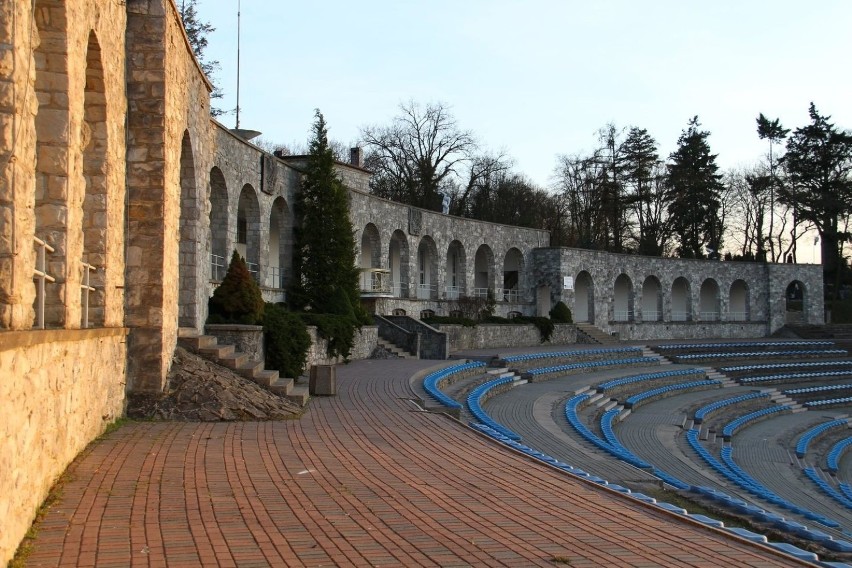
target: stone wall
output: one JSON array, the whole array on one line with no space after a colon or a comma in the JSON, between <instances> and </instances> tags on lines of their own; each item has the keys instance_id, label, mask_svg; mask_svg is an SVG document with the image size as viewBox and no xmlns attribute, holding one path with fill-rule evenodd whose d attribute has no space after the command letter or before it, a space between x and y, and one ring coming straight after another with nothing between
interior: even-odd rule
<instances>
[{"instance_id":1,"label":"stone wall","mask_svg":"<svg viewBox=\"0 0 852 568\"><path fill-rule=\"evenodd\" d=\"M451 352L466 350L508 347L529 347L563 345L576 343L576 328L571 324L558 324L554 326L554 331L549 341L542 343L539 330L533 325L480 324L473 327L468 327L460 325L436 324L435 327L446 333L449 337L450 348Z\"/></svg>"},{"instance_id":2,"label":"stone wall","mask_svg":"<svg viewBox=\"0 0 852 568\"><path fill-rule=\"evenodd\" d=\"M125 329L73 330L4 332L0 344L0 368L4 371L0 385L0 514L4 528L0 533L0 565L5 565L11 558L52 485L78 453L113 421L122 416L125 398Z\"/></svg>"},{"instance_id":3,"label":"stone wall","mask_svg":"<svg viewBox=\"0 0 852 568\"><path fill-rule=\"evenodd\" d=\"M327 353L327 340L319 337L315 326L308 326L307 330L311 339L311 346L308 353L306 363L306 369L313 365L331 365L344 362L341 357L330 358ZM355 343L350 354L349 359L354 360L369 358L377 344L378 330L377 326L362 326L360 330L356 330Z\"/></svg>"}]
</instances>

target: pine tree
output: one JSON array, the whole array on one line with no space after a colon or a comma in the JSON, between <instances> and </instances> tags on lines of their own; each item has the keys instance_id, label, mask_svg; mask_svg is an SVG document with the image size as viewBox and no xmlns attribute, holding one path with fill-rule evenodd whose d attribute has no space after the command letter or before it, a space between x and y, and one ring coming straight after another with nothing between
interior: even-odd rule
<instances>
[{"instance_id":1,"label":"pine tree","mask_svg":"<svg viewBox=\"0 0 852 568\"><path fill-rule=\"evenodd\" d=\"M265 306L259 286L251 275L245 262L238 252L234 251L227 273L209 301L209 323L232 323L252 325L258 324L262 320Z\"/></svg>"},{"instance_id":2,"label":"pine tree","mask_svg":"<svg viewBox=\"0 0 852 568\"><path fill-rule=\"evenodd\" d=\"M659 159L656 140L644 129L632 127L622 145L622 174L627 190L626 203L633 209L639 233L637 237L639 254L661 256L664 248L664 232L661 204L656 191L655 177L658 169Z\"/></svg>"},{"instance_id":3,"label":"pine tree","mask_svg":"<svg viewBox=\"0 0 852 568\"><path fill-rule=\"evenodd\" d=\"M353 227L349 215L349 200L347 192L335 171L333 155L328 143L326 123L322 114L317 110L304 176L296 205L299 226L296 231L296 242L294 258L294 276L290 296L291 305L297 309L307 308L318 313L328 313L347 316L355 313L356 319L361 316L360 297L358 286L358 271L355 265L356 253Z\"/></svg>"},{"instance_id":4,"label":"pine tree","mask_svg":"<svg viewBox=\"0 0 852 568\"><path fill-rule=\"evenodd\" d=\"M687 129L683 131L678 141L678 148L671 154L667 184L668 211L674 233L678 241L678 253L681 258L703 258L705 246L710 253L711 258L718 258L718 252L721 246L723 229L719 215L723 187L716 163L716 155L711 154L708 140L710 132L700 130L700 124L696 116L689 121Z\"/></svg>"}]
</instances>

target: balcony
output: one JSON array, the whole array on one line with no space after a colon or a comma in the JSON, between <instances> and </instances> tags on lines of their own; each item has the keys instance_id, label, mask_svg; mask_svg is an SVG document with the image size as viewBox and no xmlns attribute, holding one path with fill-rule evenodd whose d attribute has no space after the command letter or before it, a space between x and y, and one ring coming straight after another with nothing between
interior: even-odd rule
<instances>
[{"instance_id":1,"label":"balcony","mask_svg":"<svg viewBox=\"0 0 852 568\"><path fill-rule=\"evenodd\" d=\"M361 268L360 285L361 297L366 298L393 297L392 280L390 270L381 268Z\"/></svg>"}]
</instances>

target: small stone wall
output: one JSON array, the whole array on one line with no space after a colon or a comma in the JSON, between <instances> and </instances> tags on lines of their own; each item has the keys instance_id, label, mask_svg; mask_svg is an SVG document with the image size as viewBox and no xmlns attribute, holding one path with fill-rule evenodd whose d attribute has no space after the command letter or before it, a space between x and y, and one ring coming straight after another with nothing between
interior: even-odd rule
<instances>
[{"instance_id":1,"label":"small stone wall","mask_svg":"<svg viewBox=\"0 0 852 568\"><path fill-rule=\"evenodd\" d=\"M306 368L310 368L311 365L331 365L343 362L343 357L330 358L327 354L328 341L318 336L317 327L308 325L307 330L311 338L312 343L307 356L306 364ZM350 360L366 359L370 357L377 344L378 332L377 326L363 326L360 331L356 330L355 342L349 357Z\"/></svg>"},{"instance_id":2,"label":"small stone wall","mask_svg":"<svg viewBox=\"0 0 852 568\"><path fill-rule=\"evenodd\" d=\"M206 334L216 337L219 345L234 345L237 352L250 354L254 360L265 360L264 335L262 326L252 325L220 324L208 324L205 326Z\"/></svg>"},{"instance_id":3,"label":"small stone wall","mask_svg":"<svg viewBox=\"0 0 852 568\"><path fill-rule=\"evenodd\" d=\"M110 424L123 414L125 399L126 328L103 328L87 330L63 330L4 332L0 341L0 368L4 377L0 384L0 496L0 517L4 527L0 532L0 566L10 560L33 520L40 505L57 479L76 456Z\"/></svg>"},{"instance_id":4,"label":"small stone wall","mask_svg":"<svg viewBox=\"0 0 852 568\"><path fill-rule=\"evenodd\" d=\"M618 333L618 337L622 340L659 340L716 338L739 339L760 338L770 335L767 321L761 322L644 322L640 324L634 323L610 323L611 330Z\"/></svg>"},{"instance_id":5,"label":"small stone wall","mask_svg":"<svg viewBox=\"0 0 852 568\"><path fill-rule=\"evenodd\" d=\"M542 343L538 329L532 324L509 325L503 324L482 324L472 327L467 327L460 325L436 324L435 327L448 334L451 352L463 350L508 347L530 347L542 345L563 345L576 343L576 327L572 324L556 324L550 341Z\"/></svg>"}]
</instances>

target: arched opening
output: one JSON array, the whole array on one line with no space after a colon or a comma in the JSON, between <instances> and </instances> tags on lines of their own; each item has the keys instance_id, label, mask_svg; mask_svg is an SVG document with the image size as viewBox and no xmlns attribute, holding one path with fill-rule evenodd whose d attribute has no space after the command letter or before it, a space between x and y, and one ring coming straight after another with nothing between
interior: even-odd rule
<instances>
[{"instance_id":1,"label":"arched opening","mask_svg":"<svg viewBox=\"0 0 852 568\"><path fill-rule=\"evenodd\" d=\"M377 268L381 268L381 248L380 235L377 228L373 223L369 223L364 228L361 239L359 264L362 270L361 275L361 291L376 292L384 290L384 284L381 279L381 273L374 272L363 269Z\"/></svg>"},{"instance_id":2,"label":"arched opening","mask_svg":"<svg viewBox=\"0 0 852 568\"><path fill-rule=\"evenodd\" d=\"M83 149L83 175L85 183L85 193L83 201L83 248L81 290L81 327L103 326L105 320L106 300L107 242L109 231L107 176L108 134L106 125L107 107L100 45L93 31L89 33L84 98L84 114L81 126L80 142Z\"/></svg>"},{"instance_id":3,"label":"arched opening","mask_svg":"<svg viewBox=\"0 0 852 568\"><path fill-rule=\"evenodd\" d=\"M662 289L660 282L655 276L648 276L643 283L642 292L642 321L662 321L663 304Z\"/></svg>"},{"instance_id":4,"label":"arched opening","mask_svg":"<svg viewBox=\"0 0 852 568\"><path fill-rule=\"evenodd\" d=\"M210 207L209 217L211 252L211 281L219 282L223 279L228 266L229 259L228 238L229 233L228 224L229 202L227 186L222 171L217 167L213 167L210 172Z\"/></svg>"},{"instance_id":5,"label":"arched opening","mask_svg":"<svg viewBox=\"0 0 852 568\"><path fill-rule=\"evenodd\" d=\"M260 230L260 219L258 199L255 190L250 184L245 184L241 191L238 204L237 221L237 231L235 249L245 260L249 270L256 280L259 276Z\"/></svg>"},{"instance_id":6,"label":"arched opening","mask_svg":"<svg viewBox=\"0 0 852 568\"><path fill-rule=\"evenodd\" d=\"M536 315L540 317L548 317L551 310L551 297L550 286L545 285L541 285L536 288Z\"/></svg>"},{"instance_id":7,"label":"arched opening","mask_svg":"<svg viewBox=\"0 0 852 568\"><path fill-rule=\"evenodd\" d=\"M272 204L269 229L269 245L267 261L267 267L266 286L277 289L285 289L287 284L286 277L286 267L290 266L290 253L292 246L292 240L289 211L285 199L279 196Z\"/></svg>"},{"instance_id":8,"label":"arched opening","mask_svg":"<svg viewBox=\"0 0 852 568\"><path fill-rule=\"evenodd\" d=\"M680 322L691 321L692 317L692 310L691 293L689 281L683 277L679 277L672 283L671 302L671 321Z\"/></svg>"},{"instance_id":9,"label":"arched opening","mask_svg":"<svg viewBox=\"0 0 852 568\"><path fill-rule=\"evenodd\" d=\"M794 324L799 323L805 323L806 305L807 296L806 289L803 283L798 280L793 280L787 287L785 291L786 322Z\"/></svg>"},{"instance_id":10,"label":"arched opening","mask_svg":"<svg viewBox=\"0 0 852 568\"><path fill-rule=\"evenodd\" d=\"M461 242L457 240L453 240L448 247L446 261L446 281L445 292L447 300L457 300L466 294L466 284L465 280L466 270L466 260L464 248Z\"/></svg>"},{"instance_id":11,"label":"arched opening","mask_svg":"<svg viewBox=\"0 0 852 568\"><path fill-rule=\"evenodd\" d=\"M717 283L714 279L706 279L701 285L699 297L699 309L701 321L719 321L720 317L720 302L719 287Z\"/></svg>"},{"instance_id":12,"label":"arched opening","mask_svg":"<svg viewBox=\"0 0 852 568\"><path fill-rule=\"evenodd\" d=\"M515 248L510 248L505 255L503 269L503 289L502 296L505 301L514 302L521 302L524 286L523 278L524 270L524 260L523 255L519 249Z\"/></svg>"},{"instance_id":13,"label":"arched opening","mask_svg":"<svg viewBox=\"0 0 852 568\"><path fill-rule=\"evenodd\" d=\"M400 230L396 230L392 233L389 245L389 267L391 274L391 281L392 293L394 297L401 298L408 297L409 291L409 265L408 242L405 233Z\"/></svg>"},{"instance_id":14,"label":"arched opening","mask_svg":"<svg viewBox=\"0 0 852 568\"><path fill-rule=\"evenodd\" d=\"M729 298L728 321L750 321L750 304L749 289L747 283L740 279L733 282L730 289Z\"/></svg>"},{"instance_id":15,"label":"arched opening","mask_svg":"<svg viewBox=\"0 0 852 568\"><path fill-rule=\"evenodd\" d=\"M179 278L179 292L178 296L179 312L179 326L196 328L200 290L197 272L200 243L198 238L199 224L199 211L196 188L193 152L189 132L184 132L181 148L180 163L180 186L181 192L179 230L180 235L178 264Z\"/></svg>"},{"instance_id":16,"label":"arched opening","mask_svg":"<svg viewBox=\"0 0 852 568\"><path fill-rule=\"evenodd\" d=\"M421 239L418 249L417 262L418 276L417 299L437 299L437 252L436 245L430 236L425 236Z\"/></svg>"},{"instance_id":17,"label":"arched opening","mask_svg":"<svg viewBox=\"0 0 852 568\"><path fill-rule=\"evenodd\" d=\"M44 272L53 279L53 283L42 280L36 288L34 307L36 327L60 328L66 325L66 311L64 293L67 283L67 240L69 173L69 147L68 134L70 127L68 88L67 22L65 2L58 0L36 0L34 12L35 25L38 36L33 42L38 45L33 55L35 70L35 91L33 99L39 104L35 120L36 147L35 182L35 237L47 246L36 244L33 250L35 268Z\"/></svg>"},{"instance_id":18,"label":"arched opening","mask_svg":"<svg viewBox=\"0 0 852 568\"><path fill-rule=\"evenodd\" d=\"M489 291L494 289L493 274L494 257L491 248L487 245L483 244L477 250L475 255L474 270L474 281L473 296L480 298L487 298Z\"/></svg>"},{"instance_id":19,"label":"arched opening","mask_svg":"<svg viewBox=\"0 0 852 568\"><path fill-rule=\"evenodd\" d=\"M634 301L632 280L625 274L620 274L615 281L613 289L613 320L619 322L633 321L633 309Z\"/></svg>"},{"instance_id":20,"label":"arched opening","mask_svg":"<svg viewBox=\"0 0 852 568\"><path fill-rule=\"evenodd\" d=\"M591 275L586 271L581 271L575 279L574 302L574 320L577 322L589 322L594 323L594 287Z\"/></svg>"}]
</instances>

